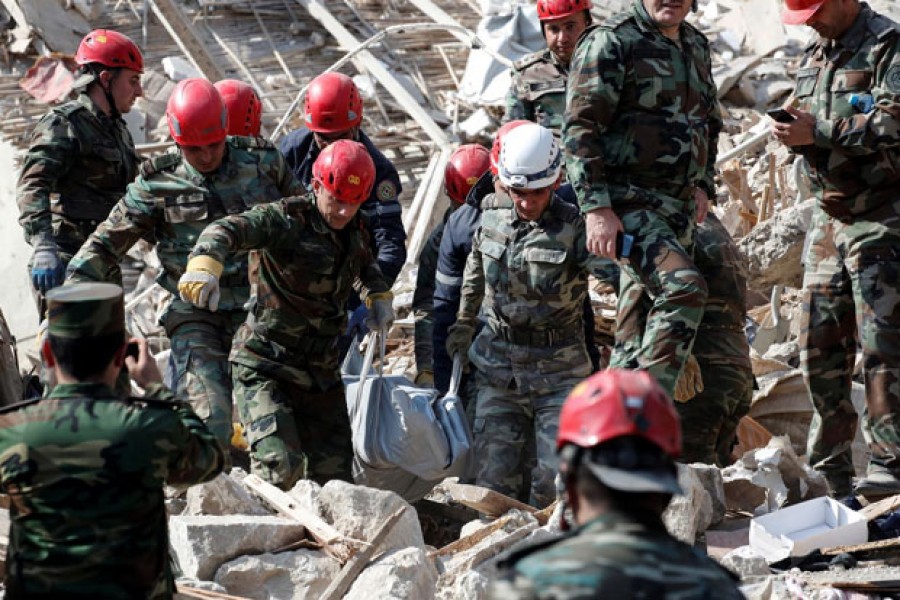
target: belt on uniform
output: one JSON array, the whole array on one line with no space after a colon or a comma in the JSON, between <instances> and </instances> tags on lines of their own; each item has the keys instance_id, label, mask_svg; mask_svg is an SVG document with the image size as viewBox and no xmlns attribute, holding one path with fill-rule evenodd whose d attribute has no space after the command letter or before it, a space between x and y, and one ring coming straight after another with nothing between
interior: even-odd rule
<instances>
[{"instance_id":1,"label":"belt on uniform","mask_svg":"<svg viewBox=\"0 0 900 600\"><path fill-rule=\"evenodd\" d=\"M505 341L516 345L531 346L559 346L576 341L583 330L583 325L579 323L567 327L552 329L545 329L535 330L522 327L517 328L504 325L491 325L491 329L497 336Z\"/></svg>"}]
</instances>

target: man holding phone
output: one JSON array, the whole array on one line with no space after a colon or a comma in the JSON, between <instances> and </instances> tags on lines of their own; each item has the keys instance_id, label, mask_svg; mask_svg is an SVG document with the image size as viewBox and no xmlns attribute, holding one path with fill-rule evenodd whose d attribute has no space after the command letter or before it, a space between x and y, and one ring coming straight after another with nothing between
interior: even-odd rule
<instances>
[{"instance_id":1,"label":"man holding phone","mask_svg":"<svg viewBox=\"0 0 900 600\"><path fill-rule=\"evenodd\" d=\"M900 32L898 24L856 0L786 0L783 21L789 24L806 24L819 32L819 39L807 49L807 56L798 73L793 102L784 108L793 120L773 123L773 135L805 159L817 201L808 235L804 279L804 308L801 326L801 365L815 410L809 441L810 464L826 476L832 496L849 495L853 471L851 448L858 417L851 401L851 387L858 341L862 349L867 412L862 425L867 429L871 454L867 475L857 486L857 492L873 496L900 493L900 293L897 286L900 265Z\"/></svg>"}]
</instances>

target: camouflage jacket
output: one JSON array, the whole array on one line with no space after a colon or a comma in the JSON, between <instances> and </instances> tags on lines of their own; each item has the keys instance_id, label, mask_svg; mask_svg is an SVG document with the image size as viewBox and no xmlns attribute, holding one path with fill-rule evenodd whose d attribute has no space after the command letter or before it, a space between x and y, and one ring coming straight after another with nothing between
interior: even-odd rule
<instances>
[{"instance_id":1,"label":"camouflage jacket","mask_svg":"<svg viewBox=\"0 0 900 600\"><path fill-rule=\"evenodd\" d=\"M832 41L821 38L807 48L807 57L798 72L795 93L797 108L811 113L816 117L815 140L813 145L795 148L808 161L816 194L823 209L832 216L845 222L897 200L900 181L900 25L874 12L864 2L859 15L848 31L838 40ZM870 94L875 107L867 113L851 105L851 97Z\"/></svg>"},{"instance_id":2,"label":"camouflage jacket","mask_svg":"<svg viewBox=\"0 0 900 600\"><path fill-rule=\"evenodd\" d=\"M551 50L545 49L526 56L515 62L512 71L512 84L506 99L506 110L503 118L503 122L521 119L532 121L558 133L562 127L566 104L566 88L567 70L559 62Z\"/></svg>"},{"instance_id":3,"label":"camouflage jacket","mask_svg":"<svg viewBox=\"0 0 900 600\"><path fill-rule=\"evenodd\" d=\"M732 364L751 368L748 342L744 330L745 325L748 266L747 260L735 243L732 237L714 214L710 212L704 222L697 226L694 245L694 261L707 283L708 293L702 320L692 351L694 355L704 358L706 363Z\"/></svg>"},{"instance_id":4,"label":"camouflage jacket","mask_svg":"<svg viewBox=\"0 0 900 600\"><path fill-rule=\"evenodd\" d=\"M369 197L360 208L360 214L363 222L371 234L370 245L385 278L392 286L406 261L406 233L402 220L402 210L399 199L402 189L399 175L395 166L375 145L363 131L359 131L357 140L365 146L373 160L376 172L375 183ZM313 133L304 127L289 133L280 141L280 150L297 178L308 190L312 190L312 168L321 151L315 142Z\"/></svg>"},{"instance_id":5,"label":"camouflage jacket","mask_svg":"<svg viewBox=\"0 0 900 600\"><path fill-rule=\"evenodd\" d=\"M282 197L304 193L275 146L262 138L229 137L223 165L212 175L201 174L184 160L180 152L164 154L141 164L141 174L114 208L109 216L96 230L69 264L68 279L76 281L103 281L120 282L122 276L117 262L139 238L146 237L153 239L163 268L157 279L161 286L178 297L177 284L186 267L188 256L200 234L208 224L225 215L241 213L258 204L271 202ZM220 281L221 291L220 310L241 309L250 296L247 275L247 253L241 252L228 258Z\"/></svg>"},{"instance_id":6,"label":"camouflage jacket","mask_svg":"<svg viewBox=\"0 0 900 600\"><path fill-rule=\"evenodd\" d=\"M570 67L563 140L567 153L567 175L575 188L583 213L609 206L619 211L631 208L650 208L665 215L690 213L693 209L693 186L701 186L711 198L715 192L713 179L718 136L722 126L712 74L708 40L696 29L685 22L680 28L681 46L662 35L650 19L640 0L636 0L631 10L612 17L603 24L589 28L578 42Z\"/></svg>"},{"instance_id":7,"label":"camouflage jacket","mask_svg":"<svg viewBox=\"0 0 900 600\"><path fill-rule=\"evenodd\" d=\"M475 324L480 309L486 325L478 335L470 353L473 364L503 388L514 378L521 391L540 390L562 374L586 376L591 368L585 345L583 303L586 296L588 275L602 275L608 267L608 260L587 252L584 221L577 208L554 196L538 222L519 219L512 200L507 196L494 193L482 199L482 221L474 236L462 283L458 322Z\"/></svg>"},{"instance_id":8,"label":"camouflage jacket","mask_svg":"<svg viewBox=\"0 0 900 600\"><path fill-rule=\"evenodd\" d=\"M131 136L122 118L112 120L97 107L85 92L76 99L54 108L39 121L32 134L30 147L24 158L17 188L17 199L20 211L19 221L29 242L37 235L51 235L65 252L74 254L97 223L105 219L137 174L139 162Z\"/></svg>"},{"instance_id":9,"label":"camouflage jacket","mask_svg":"<svg viewBox=\"0 0 900 600\"><path fill-rule=\"evenodd\" d=\"M162 385L151 386L146 397L123 399L102 383L57 384L48 397L0 410L0 487L11 499L6 589L8 598L42 597L147 598L170 598L175 588L170 564L163 484L186 485L208 481L222 471L226 458L222 447L188 405L179 401Z\"/></svg>"},{"instance_id":10,"label":"camouflage jacket","mask_svg":"<svg viewBox=\"0 0 900 600\"><path fill-rule=\"evenodd\" d=\"M416 285L412 302L412 309L415 321L415 351L416 367L419 372L426 370L434 371L434 346L433 342L434 324L434 300L439 253L446 223L457 207L449 206L445 212L441 221L434 229L429 236L419 255Z\"/></svg>"},{"instance_id":11,"label":"camouflage jacket","mask_svg":"<svg viewBox=\"0 0 900 600\"><path fill-rule=\"evenodd\" d=\"M568 534L514 550L499 561L500 575L489 587L488 598L496 600L612 598L695 599L744 599L736 584L737 578L705 555L669 535L659 517L648 517L643 521L623 513L613 512L602 515Z\"/></svg>"},{"instance_id":12,"label":"camouflage jacket","mask_svg":"<svg viewBox=\"0 0 900 600\"><path fill-rule=\"evenodd\" d=\"M345 304L352 291L362 292L364 298L368 293L385 291L389 289L371 252L368 234L358 216L339 232L329 228L319 213L312 195L288 198L216 221L207 228L198 239L192 255L207 255L223 262L236 252L254 251L251 261L252 282L256 287L256 294L252 300L247 324L253 331L253 338L236 340L231 359L240 361L248 350L259 357L278 363L308 360L307 353L329 353L335 350L337 338L345 329L347 320Z\"/></svg>"}]
</instances>

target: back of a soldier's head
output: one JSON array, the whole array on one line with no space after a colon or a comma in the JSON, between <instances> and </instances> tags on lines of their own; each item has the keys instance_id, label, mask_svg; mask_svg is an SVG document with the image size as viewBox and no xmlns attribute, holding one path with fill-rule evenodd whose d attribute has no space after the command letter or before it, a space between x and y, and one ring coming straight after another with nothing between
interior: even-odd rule
<instances>
[{"instance_id":1,"label":"back of a soldier's head","mask_svg":"<svg viewBox=\"0 0 900 600\"><path fill-rule=\"evenodd\" d=\"M48 315L47 320L47 337L43 350L45 360L52 366L56 366L67 375L79 381L89 380L100 376L108 370L119 352L123 349L125 338L124 303L122 288L117 285L105 283L76 283L55 288L47 294Z\"/></svg>"}]
</instances>

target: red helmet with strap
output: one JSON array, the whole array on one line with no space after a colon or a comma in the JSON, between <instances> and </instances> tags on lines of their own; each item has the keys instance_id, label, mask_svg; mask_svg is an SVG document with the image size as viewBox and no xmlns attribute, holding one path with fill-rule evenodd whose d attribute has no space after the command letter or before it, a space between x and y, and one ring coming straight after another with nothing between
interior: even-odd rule
<instances>
[{"instance_id":1,"label":"red helmet with strap","mask_svg":"<svg viewBox=\"0 0 900 600\"><path fill-rule=\"evenodd\" d=\"M363 102L357 86L349 76L334 71L317 76L310 84L305 98L304 117L306 127L313 132L322 133L336 133L348 130L359 125L362 120Z\"/></svg>"},{"instance_id":2,"label":"red helmet with strap","mask_svg":"<svg viewBox=\"0 0 900 600\"><path fill-rule=\"evenodd\" d=\"M445 169L445 191L452 201L458 205L464 203L468 193L481 176L490 169L490 153L485 147L479 144L466 144L458 148L451 156Z\"/></svg>"},{"instance_id":3,"label":"red helmet with strap","mask_svg":"<svg viewBox=\"0 0 900 600\"><path fill-rule=\"evenodd\" d=\"M249 85L240 80L230 79L225 79L214 84L225 104L228 114L228 135L255 136L260 135L262 106L260 99L255 90Z\"/></svg>"},{"instance_id":4,"label":"red helmet with strap","mask_svg":"<svg viewBox=\"0 0 900 600\"><path fill-rule=\"evenodd\" d=\"M490 153L490 169L493 175L498 175L499 169L499 163L503 138L511 131L519 126L531 123L531 121L519 119L505 123L500 127L495 135Z\"/></svg>"},{"instance_id":5,"label":"red helmet with strap","mask_svg":"<svg viewBox=\"0 0 900 600\"><path fill-rule=\"evenodd\" d=\"M226 106L214 85L205 79L199 78L189 78L178 83L169 98L166 111L168 125L171 136L178 145L187 146L204 146L220 142L225 139L228 128L228 116Z\"/></svg>"},{"instance_id":6,"label":"red helmet with strap","mask_svg":"<svg viewBox=\"0 0 900 600\"><path fill-rule=\"evenodd\" d=\"M543 21L559 19L579 12L592 9L591 0L537 0L537 12L539 20Z\"/></svg>"},{"instance_id":7,"label":"red helmet with strap","mask_svg":"<svg viewBox=\"0 0 900 600\"><path fill-rule=\"evenodd\" d=\"M98 63L110 68L127 68L142 74L144 69L142 54L135 43L128 37L116 31L104 29L97 29L89 33L82 39L75 56L76 63L82 66L94 63Z\"/></svg>"},{"instance_id":8,"label":"red helmet with strap","mask_svg":"<svg viewBox=\"0 0 900 600\"><path fill-rule=\"evenodd\" d=\"M569 444L589 448L622 436L638 436L646 439L674 458L681 454L681 430L679 417L672 401L654 378L645 371L635 371L620 369L608 369L594 375L577 385L568 396L561 411L557 439L557 449Z\"/></svg>"},{"instance_id":9,"label":"red helmet with strap","mask_svg":"<svg viewBox=\"0 0 900 600\"><path fill-rule=\"evenodd\" d=\"M338 140L323 149L313 165L313 177L336 198L343 203L360 205L368 199L374 184L375 176L375 164L363 143L350 140Z\"/></svg>"}]
</instances>

